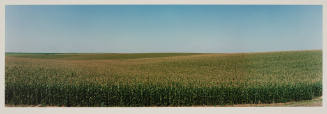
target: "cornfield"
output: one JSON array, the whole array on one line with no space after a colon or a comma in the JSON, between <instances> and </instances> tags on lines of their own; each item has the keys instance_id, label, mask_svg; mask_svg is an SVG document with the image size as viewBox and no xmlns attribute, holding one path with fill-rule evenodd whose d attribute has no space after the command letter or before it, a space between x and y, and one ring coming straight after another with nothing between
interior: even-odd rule
<instances>
[{"instance_id":1,"label":"cornfield","mask_svg":"<svg viewBox=\"0 0 327 114\"><path fill-rule=\"evenodd\" d=\"M5 74L5 104L11 104L16 105L23 104L30 105L95 107L106 106L191 106L243 104L279 103L291 101L309 100L315 97L322 96L322 50L314 50L312 51L296 51L253 53L238 53L230 54L208 53L150 53L128 54L71 54L49 53L44 54L36 53L32 54L20 53L6 53Z\"/></svg>"}]
</instances>

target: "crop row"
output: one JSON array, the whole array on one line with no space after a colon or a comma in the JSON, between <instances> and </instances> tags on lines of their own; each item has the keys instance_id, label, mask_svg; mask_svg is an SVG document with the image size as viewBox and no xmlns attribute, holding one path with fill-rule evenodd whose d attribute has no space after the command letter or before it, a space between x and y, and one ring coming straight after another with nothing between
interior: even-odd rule
<instances>
[{"instance_id":1,"label":"crop row","mask_svg":"<svg viewBox=\"0 0 327 114\"><path fill-rule=\"evenodd\" d=\"M226 87L222 86L202 87L194 87L178 85L178 84L171 86L164 86L149 84L127 85L111 85L109 84L105 85L87 84L71 85L67 84L61 85L54 85L40 84L28 85L20 83L7 83L5 91L6 104L19 104L36 105L41 104L59 106L188 106L211 105L242 104L274 103L279 102L283 102L303 100L308 100L314 97L322 95L322 82L307 84L301 83L297 84L248 87Z\"/></svg>"}]
</instances>

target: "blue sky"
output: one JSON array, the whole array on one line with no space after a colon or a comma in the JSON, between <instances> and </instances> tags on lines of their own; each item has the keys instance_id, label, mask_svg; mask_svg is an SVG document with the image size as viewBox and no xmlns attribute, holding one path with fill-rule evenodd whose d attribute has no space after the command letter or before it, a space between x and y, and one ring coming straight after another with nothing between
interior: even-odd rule
<instances>
[{"instance_id":1,"label":"blue sky","mask_svg":"<svg viewBox=\"0 0 327 114\"><path fill-rule=\"evenodd\" d=\"M213 53L236 52L257 52L272 51L299 50L322 49L322 6L316 5L38 5L20 6L10 5L6 7L6 29L5 48L6 52L58 52L63 53L67 52L84 53L94 53L98 52L113 53L135 53L158 52L194 52Z\"/></svg>"}]
</instances>

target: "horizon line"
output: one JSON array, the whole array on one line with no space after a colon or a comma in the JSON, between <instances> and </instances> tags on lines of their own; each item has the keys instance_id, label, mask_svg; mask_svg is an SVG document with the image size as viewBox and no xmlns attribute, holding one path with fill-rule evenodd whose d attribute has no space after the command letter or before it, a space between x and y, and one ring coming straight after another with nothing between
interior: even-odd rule
<instances>
[{"instance_id":1,"label":"horizon line","mask_svg":"<svg viewBox=\"0 0 327 114\"><path fill-rule=\"evenodd\" d=\"M138 54L155 53L159 53L157 54L164 53L197 53L202 54L200 53L207 54L214 53L221 54L225 54L242 53L257 53L274 52L288 52L305 51L323 51L323 49L308 49L306 50L289 50L273 51L255 51L239 52L5 52L5 54L9 53L13 53L28 54Z\"/></svg>"}]
</instances>

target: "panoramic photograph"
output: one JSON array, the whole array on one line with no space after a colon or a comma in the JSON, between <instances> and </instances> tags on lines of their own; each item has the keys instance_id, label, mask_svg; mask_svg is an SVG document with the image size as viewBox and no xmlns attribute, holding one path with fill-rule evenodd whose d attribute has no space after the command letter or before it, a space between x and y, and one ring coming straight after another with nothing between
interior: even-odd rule
<instances>
[{"instance_id":1,"label":"panoramic photograph","mask_svg":"<svg viewBox=\"0 0 327 114\"><path fill-rule=\"evenodd\" d=\"M317 5L5 5L5 107L12 107L298 107L322 107L322 46L322 5Z\"/></svg>"}]
</instances>

